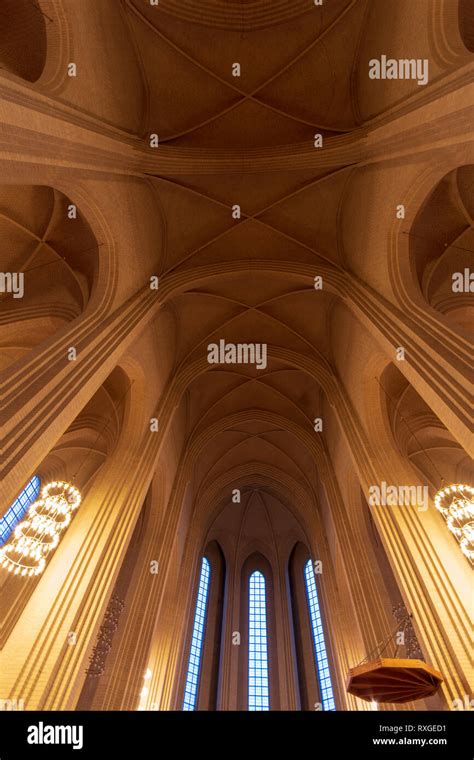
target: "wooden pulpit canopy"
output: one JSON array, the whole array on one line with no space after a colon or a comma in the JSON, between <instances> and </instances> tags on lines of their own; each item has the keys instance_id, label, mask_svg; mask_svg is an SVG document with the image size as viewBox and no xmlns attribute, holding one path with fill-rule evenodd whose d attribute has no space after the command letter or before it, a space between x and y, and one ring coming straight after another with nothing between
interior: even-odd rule
<instances>
[{"instance_id":1,"label":"wooden pulpit canopy","mask_svg":"<svg viewBox=\"0 0 474 760\"><path fill-rule=\"evenodd\" d=\"M398 659L380 658L367 663L363 664L349 670L346 687L349 693L367 701L374 701L378 703L403 703L427 697L436 693L443 679L440 673L419 659Z\"/></svg>"}]
</instances>

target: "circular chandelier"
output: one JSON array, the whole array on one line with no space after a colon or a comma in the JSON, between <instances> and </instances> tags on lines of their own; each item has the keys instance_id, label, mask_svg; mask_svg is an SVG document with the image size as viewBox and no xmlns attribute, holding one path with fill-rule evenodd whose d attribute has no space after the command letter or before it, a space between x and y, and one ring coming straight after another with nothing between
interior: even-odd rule
<instances>
[{"instance_id":1,"label":"circular chandelier","mask_svg":"<svg viewBox=\"0 0 474 760\"><path fill-rule=\"evenodd\" d=\"M18 524L7 544L0 549L0 566L16 575L27 576L39 575L44 569L46 565L46 558L58 545L61 535L70 523L74 512L81 503L81 495L77 488L68 483L60 481L53 481L44 486L41 492L41 497L30 506L25 519Z\"/></svg>"},{"instance_id":2,"label":"circular chandelier","mask_svg":"<svg viewBox=\"0 0 474 760\"><path fill-rule=\"evenodd\" d=\"M471 563L474 563L474 488L464 484L453 484L440 489L435 496L435 506L441 513L446 521L448 529L452 532L459 544L462 551Z\"/></svg>"}]
</instances>

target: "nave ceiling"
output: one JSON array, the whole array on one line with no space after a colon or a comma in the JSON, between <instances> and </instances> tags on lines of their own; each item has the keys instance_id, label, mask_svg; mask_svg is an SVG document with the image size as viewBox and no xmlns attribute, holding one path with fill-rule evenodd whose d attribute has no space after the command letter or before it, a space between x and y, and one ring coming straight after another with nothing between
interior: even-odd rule
<instances>
[{"instance_id":1,"label":"nave ceiling","mask_svg":"<svg viewBox=\"0 0 474 760\"><path fill-rule=\"evenodd\" d=\"M395 235L393 211L426 167L420 155L402 170L395 158L382 165L366 155L367 136L401 118L424 97L415 81L369 82L364 61L389 49L396 55L426 55L433 44L438 54L430 57L432 88L469 58L464 47L442 46L437 29L417 36L407 31L405 2L338 0L315 7L309 2L160 2L158 9L138 0L102 1L87 13L66 1L57 27L75 31L68 43L81 76L57 81L46 42L57 34L47 17L58 5L42 1L43 19L33 18L28 31L39 43L29 71L18 46L4 46L2 64L8 75L38 84L61 104L139 144L141 175L121 178L113 188L104 170L89 179L81 173L67 182L58 167L54 190L45 179L34 185L4 185L0 199L0 221L10 245L3 255L10 270L18 260L38 268L38 275L20 307L10 298L2 342L5 367L95 303L103 289L105 243L82 203L71 237L63 208L78 197L99 208L114 242L115 304L130 296L154 273L167 291L161 312L131 349L130 366L140 366L145 411L157 405L157 390L169 386L192 365L196 367L180 396L175 439L192 452L188 455L196 495L226 472L253 467L253 488L258 488L259 468L271 465L300 482L317 503L318 469L308 443L316 417L328 423L315 448L328 451L341 433L333 422L332 387L341 386L364 420L370 419L375 404L382 409L376 377L391 360L351 302L350 283L361 281L397 306L396 261L391 251L393 237L410 232L411 219ZM432 180L417 216L407 252L412 279L407 289L442 313L455 329L465 330L471 306L467 303L458 311L443 298L443 275L450 257L445 245L430 246L433 230L424 238L426 223L436 214L438 239L468 247L472 229L472 168L451 168ZM223 339L229 343L267 343L268 363L264 369L241 365L206 366L207 346ZM449 194L453 209L443 217L435 212L440 193ZM161 156L170 156L181 169L160 171ZM156 157L144 144L152 132L160 137ZM5 14L25 13L25 3L5 4ZM105 46L99 43L105 23L114 24ZM19 17L12 29L19 44L24 26ZM20 312L12 331L10 307ZM315 134L322 135L324 148L314 147ZM316 276L324 278L321 291L312 284ZM424 16L426 2L411 12ZM240 64L240 76L233 76L234 63Z\"/></svg>"},{"instance_id":2,"label":"nave ceiling","mask_svg":"<svg viewBox=\"0 0 474 760\"><path fill-rule=\"evenodd\" d=\"M281 704L299 710L290 656L289 575L310 558L325 558L320 607L328 623L331 666L338 704L358 709L344 687L347 672L393 630L393 607L404 602L411 611L424 655L444 672L443 705L468 687L468 564L437 510L386 510L369 503L370 487L381 482L426 484L431 498L443 482L472 481L472 292L454 293L452 272L472 267L474 196L472 3L468 0L322 0L158 0L2 0L0 8L0 270L25 273L25 297L0 294L0 388L6 443L0 469L5 509L31 476L71 479L83 493L81 506L41 579L10 576L0 584L6 611L0 633L6 687L26 691L31 705L49 709L136 709L145 673L151 672L149 704L172 710L179 704L199 564L207 548L222 587L225 566L227 588L226 633L238 626L244 571L262 560L279 601ZM126 605L103 679L92 686L85 669L110 602L118 593ZM367 62L382 55L429 60L429 82L423 87L414 79L370 79ZM257 363L208 363L210 345L266 347ZM235 709L238 676L228 635L222 660L223 709ZM64 630L80 632L75 647L64 647Z\"/></svg>"}]
</instances>

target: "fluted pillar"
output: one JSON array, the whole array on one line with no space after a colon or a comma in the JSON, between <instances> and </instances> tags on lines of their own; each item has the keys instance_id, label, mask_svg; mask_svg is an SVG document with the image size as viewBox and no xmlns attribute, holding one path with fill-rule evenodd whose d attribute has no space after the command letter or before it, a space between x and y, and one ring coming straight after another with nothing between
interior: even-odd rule
<instances>
[{"instance_id":1,"label":"fluted pillar","mask_svg":"<svg viewBox=\"0 0 474 760\"><path fill-rule=\"evenodd\" d=\"M454 700L469 692L469 684L472 679L472 666L468 645L472 623L469 608L470 603L468 591L471 587L471 572L467 562L445 529L441 518L431 503L428 511L419 511L414 507L371 506L371 513L382 539L388 557L407 607L414 614L416 631L428 660L441 671L445 679L442 689L449 705ZM341 430L346 438L354 466L362 489L370 505L370 487L384 482L391 484L417 484L418 478L393 449L388 457L381 446L376 449L370 444L370 438L380 440L383 428L381 413L372 415L372 430L368 432L344 393L341 388L335 398L335 412L339 419Z\"/></svg>"},{"instance_id":2,"label":"fluted pillar","mask_svg":"<svg viewBox=\"0 0 474 760\"><path fill-rule=\"evenodd\" d=\"M353 280L349 287L350 299L348 303L359 319L369 330L390 359L395 360L398 347L404 348L404 359L396 363L398 367L443 422L447 428L468 452L474 455L474 443L472 433L472 369L471 348L463 337L448 329L437 329L429 321L422 325L419 319L413 319L409 313L395 307L366 284Z\"/></svg>"},{"instance_id":3,"label":"fluted pillar","mask_svg":"<svg viewBox=\"0 0 474 760\"><path fill-rule=\"evenodd\" d=\"M1 376L2 425L3 429L2 442L3 457L1 470L3 514L44 457L44 452L52 446L107 377L122 356L154 315L158 306L156 292L146 286L104 320L82 318L53 338L46 346L36 348ZM71 346L76 349L77 357L75 361L68 361L68 350Z\"/></svg>"}]
</instances>

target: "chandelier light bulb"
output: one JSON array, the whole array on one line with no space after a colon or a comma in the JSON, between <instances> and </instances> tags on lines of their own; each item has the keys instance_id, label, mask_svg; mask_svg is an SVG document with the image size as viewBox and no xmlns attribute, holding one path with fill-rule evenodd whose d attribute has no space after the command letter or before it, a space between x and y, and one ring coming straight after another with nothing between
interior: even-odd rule
<instances>
[{"instance_id":1,"label":"chandelier light bulb","mask_svg":"<svg viewBox=\"0 0 474 760\"><path fill-rule=\"evenodd\" d=\"M462 530L463 534L467 541L474 542L474 521L465 524Z\"/></svg>"}]
</instances>

